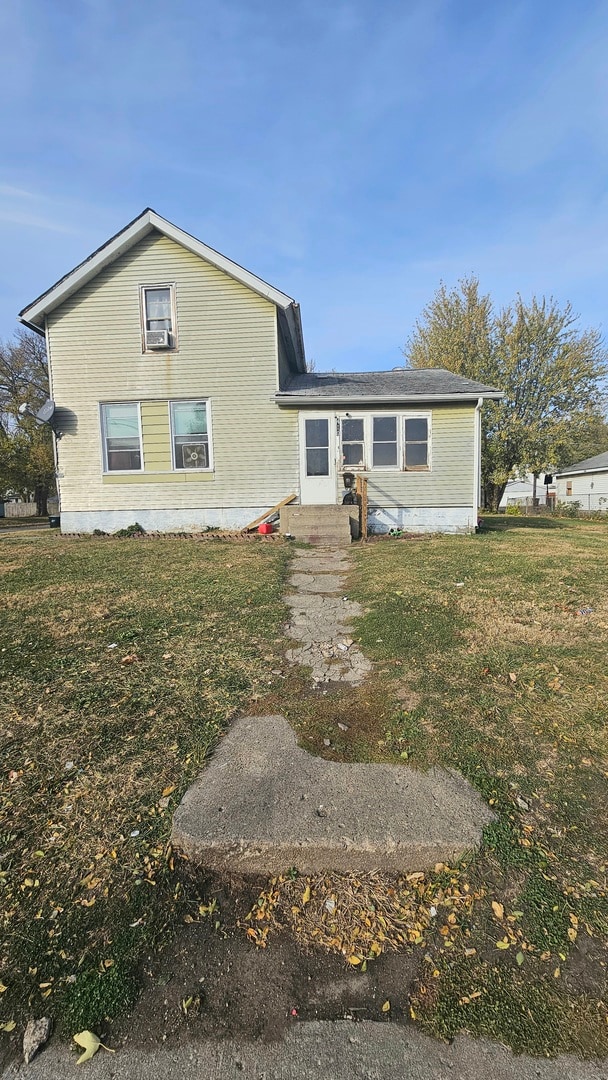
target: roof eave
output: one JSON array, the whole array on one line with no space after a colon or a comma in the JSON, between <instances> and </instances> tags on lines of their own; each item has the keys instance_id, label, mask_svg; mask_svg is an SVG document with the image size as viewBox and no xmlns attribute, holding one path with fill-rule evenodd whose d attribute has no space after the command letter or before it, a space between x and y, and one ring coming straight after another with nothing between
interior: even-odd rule
<instances>
[{"instance_id":1,"label":"roof eave","mask_svg":"<svg viewBox=\"0 0 608 1080\"><path fill-rule=\"evenodd\" d=\"M556 479L563 477L577 475L584 475L604 472L608 472L608 464L603 466L599 466L589 469L584 469L584 470L572 468L555 474Z\"/></svg>"},{"instance_id":2,"label":"roof eave","mask_svg":"<svg viewBox=\"0 0 608 1080\"><path fill-rule=\"evenodd\" d=\"M277 306L286 309L295 304L294 300L247 270L177 227L149 208L128 225L22 310L19 314L20 321L34 329L43 329L46 315L76 292L108 265L133 246L154 229L194 253Z\"/></svg>"},{"instance_id":3,"label":"roof eave","mask_svg":"<svg viewBox=\"0 0 608 1080\"><path fill-rule=\"evenodd\" d=\"M497 391L485 392L446 394L408 394L392 395L384 394L351 396L345 395L312 395L280 392L275 395L274 399L277 404L287 406L346 405L363 405L431 403L477 402L480 398L498 401L503 399L504 393Z\"/></svg>"}]
</instances>

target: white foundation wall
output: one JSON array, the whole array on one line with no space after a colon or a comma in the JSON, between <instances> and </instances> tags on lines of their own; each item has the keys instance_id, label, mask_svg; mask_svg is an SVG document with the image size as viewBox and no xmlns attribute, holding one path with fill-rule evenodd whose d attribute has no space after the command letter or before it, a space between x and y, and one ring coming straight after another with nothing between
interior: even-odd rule
<instances>
[{"instance_id":1,"label":"white foundation wall","mask_svg":"<svg viewBox=\"0 0 608 1080\"><path fill-rule=\"evenodd\" d=\"M249 507L228 507L196 509L142 509L86 511L61 511L61 531L66 534L83 533L91 533L97 529L109 534L137 523L147 532L199 532L208 528L216 529L235 530L241 529L269 509L265 506L253 506Z\"/></svg>"},{"instance_id":2,"label":"white foundation wall","mask_svg":"<svg viewBox=\"0 0 608 1080\"><path fill-rule=\"evenodd\" d=\"M368 510L368 528L371 533L386 533L393 528L398 528L408 532L419 533L472 533L478 525L473 506L466 507L388 507L384 508L378 507Z\"/></svg>"}]
</instances>

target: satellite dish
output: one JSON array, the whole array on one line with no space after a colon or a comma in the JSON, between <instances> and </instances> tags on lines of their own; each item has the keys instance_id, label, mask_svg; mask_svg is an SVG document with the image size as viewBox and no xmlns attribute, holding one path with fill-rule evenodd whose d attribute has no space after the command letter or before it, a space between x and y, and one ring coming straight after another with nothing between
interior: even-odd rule
<instances>
[{"instance_id":1,"label":"satellite dish","mask_svg":"<svg viewBox=\"0 0 608 1080\"><path fill-rule=\"evenodd\" d=\"M36 420L42 423L49 423L53 418L55 411L55 402L51 399L47 399L39 410L35 415Z\"/></svg>"}]
</instances>

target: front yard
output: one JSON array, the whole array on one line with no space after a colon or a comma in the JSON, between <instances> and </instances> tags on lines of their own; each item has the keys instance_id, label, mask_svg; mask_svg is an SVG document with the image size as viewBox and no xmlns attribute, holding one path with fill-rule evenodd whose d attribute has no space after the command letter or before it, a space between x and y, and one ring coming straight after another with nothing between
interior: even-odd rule
<instances>
[{"instance_id":1,"label":"front yard","mask_svg":"<svg viewBox=\"0 0 608 1080\"><path fill-rule=\"evenodd\" d=\"M183 918L181 891L166 844L173 809L231 714L272 681L283 610L280 600L287 549L279 545L198 543L191 541L69 541L47 534L0 540L0 658L2 757L0 784L0 1025L11 1025L33 1013L59 1016L70 1033L126 1007L136 993L135 970L145 951L165 938L167 929Z\"/></svg>"},{"instance_id":2,"label":"front yard","mask_svg":"<svg viewBox=\"0 0 608 1080\"><path fill-rule=\"evenodd\" d=\"M498 1037L518 1049L608 1054L606 967L608 960L608 821L606 737L608 594L608 531L604 523L495 518L479 536L384 541L354 548L351 590L366 609L354 633L374 663L374 673L360 689L313 692L305 673L285 670L281 629L288 546L164 540L66 540L50 535L0 539L3 761L0 782L0 900L2 920L0 1026L48 1011L71 1033L127 1006L137 992L136 970L143 955L164 942L192 908L166 847L172 809L227 720L238 709L282 712L296 727L304 747L339 760L390 760L421 769L436 765L463 771L498 815L477 855L408 882L285 876L261 894L255 926L265 929L268 950L283 926L298 948L340 955L358 939L357 969L382 963L390 950L415 960L416 974L378 1017L413 1020L445 1038L463 1029ZM246 935L247 929L222 924L221 933Z\"/></svg>"}]
</instances>

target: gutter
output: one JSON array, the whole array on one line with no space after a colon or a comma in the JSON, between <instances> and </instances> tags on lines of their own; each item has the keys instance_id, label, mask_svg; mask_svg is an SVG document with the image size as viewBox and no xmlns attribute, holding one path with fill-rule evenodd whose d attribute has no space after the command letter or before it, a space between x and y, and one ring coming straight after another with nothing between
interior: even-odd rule
<instances>
[{"instance_id":1,"label":"gutter","mask_svg":"<svg viewBox=\"0 0 608 1080\"><path fill-rule=\"evenodd\" d=\"M43 337L46 337L45 329L30 322L20 317L18 317L19 322L27 328L32 331Z\"/></svg>"},{"instance_id":2,"label":"gutter","mask_svg":"<svg viewBox=\"0 0 608 1080\"><path fill-rule=\"evenodd\" d=\"M332 396L326 395L301 395L285 393L279 393L274 396L274 400L279 406L296 407L308 406L317 408L327 405L373 405L377 406L384 403L393 404L425 404L429 402L446 403L465 402L469 403L487 400L501 401L505 395L498 390L481 394L477 393L471 394L460 393L452 394L401 394L397 395L385 394L351 396L345 395Z\"/></svg>"},{"instance_id":3,"label":"gutter","mask_svg":"<svg viewBox=\"0 0 608 1080\"><path fill-rule=\"evenodd\" d=\"M571 470L554 474L556 480L568 476L574 476L595 475L593 474L608 472L608 463L607 465L584 470Z\"/></svg>"}]
</instances>

